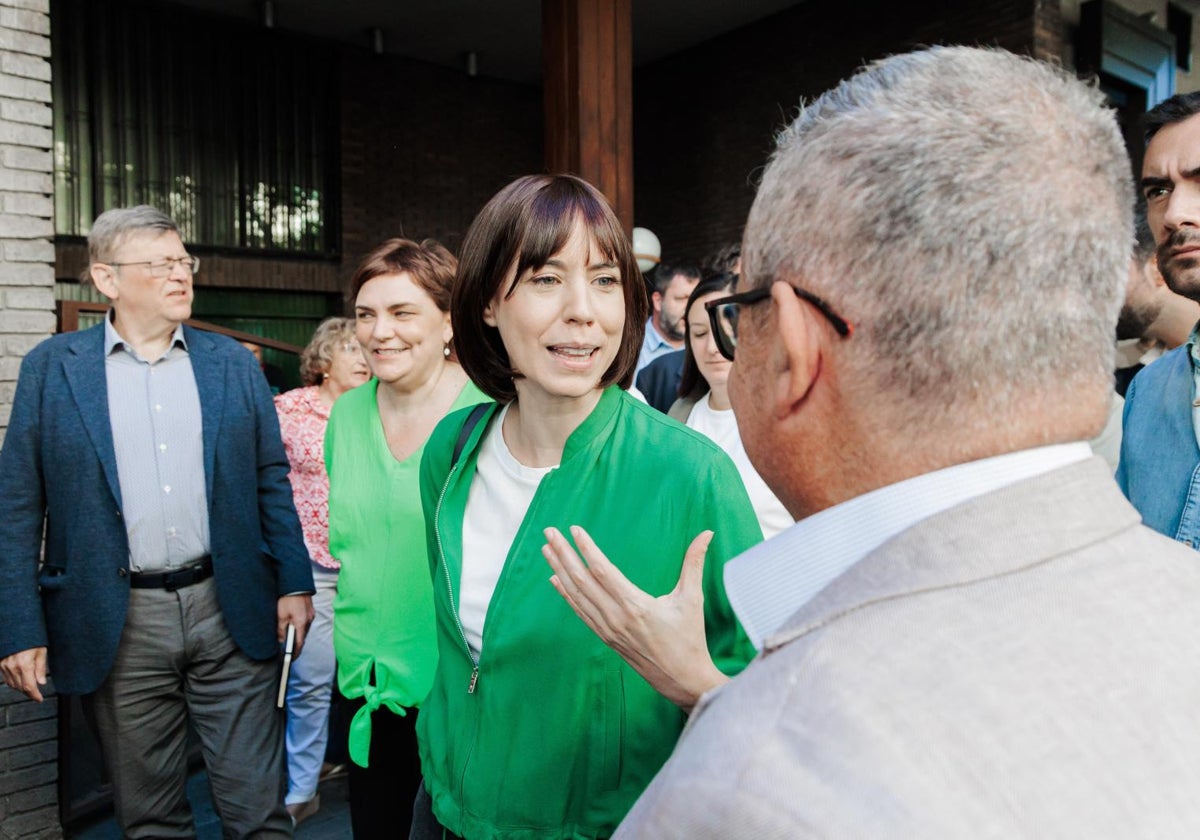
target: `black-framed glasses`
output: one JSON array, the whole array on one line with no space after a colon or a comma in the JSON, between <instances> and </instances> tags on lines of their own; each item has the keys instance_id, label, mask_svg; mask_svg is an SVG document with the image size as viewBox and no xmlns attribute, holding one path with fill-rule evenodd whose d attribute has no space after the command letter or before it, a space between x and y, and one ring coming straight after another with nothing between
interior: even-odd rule
<instances>
[{"instance_id":1,"label":"black-framed glasses","mask_svg":"<svg viewBox=\"0 0 1200 840\"><path fill-rule=\"evenodd\" d=\"M118 267L135 266L139 265L146 266L152 276L160 278L168 277L178 264L189 273L194 274L198 272L200 263L199 258L191 256L177 258L167 258L160 260L149 261L117 262L107 263L107 265Z\"/></svg>"},{"instance_id":2,"label":"black-framed glasses","mask_svg":"<svg viewBox=\"0 0 1200 840\"><path fill-rule=\"evenodd\" d=\"M718 349L726 359L733 362L738 339L738 326L741 306L753 305L771 297L770 287L761 287L755 289L710 301L705 304L711 327ZM835 312L829 304L811 292L792 286L792 291L800 298L811 304L825 316L839 335L844 338L851 336L854 329L853 324L845 320Z\"/></svg>"}]
</instances>

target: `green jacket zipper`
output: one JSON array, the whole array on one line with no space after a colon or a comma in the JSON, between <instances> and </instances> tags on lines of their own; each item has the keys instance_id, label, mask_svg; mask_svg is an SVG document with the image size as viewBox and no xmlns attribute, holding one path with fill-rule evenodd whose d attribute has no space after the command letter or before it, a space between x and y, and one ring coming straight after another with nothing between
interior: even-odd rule
<instances>
[{"instance_id":1,"label":"green jacket zipper","mask_svg":"<svg viewBox=\"0 0 1200 840\"><path fill-rule=\"evenodd\" d=\"M440 515L444 499L450 482L459 465L455 463L448 474L442 488L435 511L434 527L437 544L439 563L442 569L449 599L450 610L453 616L467 656L472 664L472 672L468 688L468 694L474 694L479 676L479 662L472 653L464 631L458 611L455 607L452 583L448 567L444 555L442 536L440 530Z\"/></svg>"}]
</instances>

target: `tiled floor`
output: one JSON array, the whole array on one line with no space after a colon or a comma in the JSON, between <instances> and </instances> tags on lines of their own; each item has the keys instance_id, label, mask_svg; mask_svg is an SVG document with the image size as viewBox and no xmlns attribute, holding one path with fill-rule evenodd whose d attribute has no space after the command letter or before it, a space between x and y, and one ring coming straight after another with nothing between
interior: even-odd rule
<instances>
[{"instance_id":1,"label":"tiled floor","mask_svg":"<svg viewBox=\"0 0 1200 840\"><path fill-rule=\"evenodd\" d=\"M321 804L318 812L303 822L296 830L296 837L306 840L350 840L352 836L347 798L347 784L345 775L325 781L320 787ZM201 771L190 777L188 785L188 796L192 803L195 818L198 840L221 840L221 826L212 806L206 774ZM110 819L92 825L82 831L69 835L77 840L120 840L121 835L114 820Z\"/></svg>"}]
</instances>

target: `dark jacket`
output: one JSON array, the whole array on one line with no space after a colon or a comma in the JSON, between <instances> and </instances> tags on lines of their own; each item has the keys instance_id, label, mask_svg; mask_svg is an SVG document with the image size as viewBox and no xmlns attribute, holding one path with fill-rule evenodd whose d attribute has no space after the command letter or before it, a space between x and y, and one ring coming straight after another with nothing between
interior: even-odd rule
<instances>
[{"instance_id":1,"label":"dark jacket","mask_svg":"<svg viewBox=\"0 0 1200 840\"><path fill-rule=\"evenodd\" d=\"M102 324L85 331L54 336L31 350L22 363L7 434L0 455L0 576L4 606L0 614L0 658L29 648L48 646L49 670L59 693L80 694L95 690L110 670L125 621L129 597L129 551L110 424ZM260 661L277 655L276 601L283 594L313 591L311 570L287 476L289 468L270 391L253 357L231 339L185 327L184 331L200 400L211 549L218 599L232 638L247 655ZM45 528L45 564L37 568Z\"/></svg>"},{"instance_id":2,"label":"dark jacket","mask_svg":"<svg viewBox=\"0 0 1200 840\"><path fill-rule=\"evenodd\" d=\"M639 372L635 384L651 406L666 414L679 396L678 392L685 354L683 349L662 356L654 360Z\"/></svg>"}]
</instances>

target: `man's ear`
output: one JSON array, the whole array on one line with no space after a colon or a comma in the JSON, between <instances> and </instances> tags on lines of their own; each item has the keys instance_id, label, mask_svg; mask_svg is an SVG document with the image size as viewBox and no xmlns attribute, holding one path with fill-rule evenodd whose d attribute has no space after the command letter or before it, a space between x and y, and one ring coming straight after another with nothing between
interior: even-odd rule
<instances>
[{"instance_id":1,"label":"man's ear","mask_svg":"<svg viewBox=\"0 0 1200 840\"><path fill-rule=\"evenodd\" d=\"M656 314L660 312L661 310L663 296L661 292L656 290L651 293L652 312Z\"/></svg>"},{"instance_id":2,"label":"man's ear","mask_svg":"<svg viewBox=\"0 0 1200 840\"><path fill-rule=\"evenodd\" d=\"M109 300L115 300L118 296L115 280L115 270L110 266L99 263L92 263L89 268L89 275L95 287Z\"/></svg>"},{"instance_id":3,"label":"man's ear","mask_svg":"<svg viewBox=\"0 0 1200 840\"><path fill-rule=\"evenodd\" d=\"M782 281L776 281L771 288L773 318L775 318L778 338L772 353L775 387L773 412L777 420L783 420L799 410L816 382L821 371L823 352L822 342L824 334L812 308L797 296L790 285Z\"/></svg>"}]
</instances>

